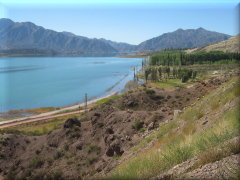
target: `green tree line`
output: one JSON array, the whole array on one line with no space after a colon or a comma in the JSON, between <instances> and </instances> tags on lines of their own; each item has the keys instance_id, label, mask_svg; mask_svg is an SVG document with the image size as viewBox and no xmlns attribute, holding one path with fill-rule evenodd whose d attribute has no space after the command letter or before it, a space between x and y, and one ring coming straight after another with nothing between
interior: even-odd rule
<instances>
[{"instance_id":1,"label":"green tree line","mask_svg":"<svg viewBox=\"0 0 240 180\"><path fill-rule=\"evenodd\" d=\"M238 53L227 53L219 51L211 52L202 52L191 54L187 54L183 52L177 52L165 51L167 52L162 52L151 56L149 60L149 65L152 66L158 65L167 66L180 66L184 65L203 64L208 64L215 63L219 61L226 63L232 63L230 62L239 63L240 61L240 54Z\"/></svg>"},{"instance_id":2,"label":"green tree line","mask_svg":"<svg viewBox=\"0 0 240 180\"><path fill-rule=\"evenodd\" d=\"M156 82L169 79L171 78L176 79L176 78L181 79L182 82L186 82L190 79L195 79L197 75L197 71L193 71L192 69L188 69L179 67L174 67L170 68L169 66L147 66L149 67L145 67L145 71L144 74L146 83L150 80L154 82Z\"/></svg>"}]
</instances>

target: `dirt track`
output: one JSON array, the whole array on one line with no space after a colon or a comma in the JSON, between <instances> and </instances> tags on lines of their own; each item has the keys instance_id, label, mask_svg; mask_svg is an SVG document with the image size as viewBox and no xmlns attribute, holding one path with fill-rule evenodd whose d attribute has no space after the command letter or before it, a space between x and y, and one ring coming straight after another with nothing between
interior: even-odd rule
<instances>
[{"instance_id":1,"label":"dirt track","mask_svg":"<svg viewBox=\"0 0 240 180\"><path fill-rule=\"evenodd\" d=\"M9 120L4 121L0 122L0 129L1 129L14 126L20 125L26 123L39 121L46 120L50 119L64 116L74 114L80 113L86 111L84 110L78 110L70 112L64 113L60 113L64 111L74 110L80 107L84 107L85 104L83 102L82 104L70 106L68 107L62 108L59 110L52 111L44 113L43 113L29 117L26 117ZM96 99L88 101L88 105L90 105L102 99L107 98L117 93L112 93L110 94ZM57 114L58 113L60 114Z\"/></svg>"},{"instance_id":2,"label":"dirt track","mask_svg":"<svg viewBox=\"0 0 240 180\"><path fill-rule=\"evenodd\" d=\"M5 128L6 128L19 125L27 123L41 121L50 119L64 116L74 114L81 113L85 111L86 110L82 110L78 111L80 110L76 111L70 112L54 115L51 115L43 117L35 118L28 119L20 121L15 122L11 122L0 125L0 129Z\"/></svg>"}]
</instances>

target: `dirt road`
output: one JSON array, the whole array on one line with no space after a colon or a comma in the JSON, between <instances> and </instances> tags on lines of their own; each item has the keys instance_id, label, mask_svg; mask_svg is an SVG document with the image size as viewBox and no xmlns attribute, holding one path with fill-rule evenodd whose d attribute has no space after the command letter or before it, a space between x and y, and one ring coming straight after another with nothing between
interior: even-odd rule
<instances>
[{"instance_id":1,"label":"dirt road","mask_svg":"<svg viewBox=\"0 0 240 180\"><path fill-rule=\"evenodd\" d=\"M64 116L74 114L80 113L86 111L84 110L75 110L78 109L80 107L84 107L85 104L83 103L81 104L75 105L63 108L62 108L59 110L52 111L32 116L20 118L10 120L2 121L0 123L0 129L15 126L26 123L40 121L46 120L50 119ZM102 97L89 101L88 100L88 105L90 105L102 99L107 98L117 93L112 93L108 95L103 97ZM69 111L69 110L73 112L67 112L65 114L64 111ZM63 113L61 113L62 111Z\"/></svg>"},{"instance_id":2,"label":"dirt road","mask_svg":"<svg viewBox=\"0 0 240 180\"><path fill-rule=\"evenodd\" d=\"M76 111L70 112L54 115L51 115L43 117L35 118L31 118L19 121L7 122L3 124L0 124L0 129L6 128L19 125L32 122L42 121L51 119L64 116L69 115L80 113L84 112L86 110L81 110L79 111L80 110Z\"/></svg>"}]
</instances>

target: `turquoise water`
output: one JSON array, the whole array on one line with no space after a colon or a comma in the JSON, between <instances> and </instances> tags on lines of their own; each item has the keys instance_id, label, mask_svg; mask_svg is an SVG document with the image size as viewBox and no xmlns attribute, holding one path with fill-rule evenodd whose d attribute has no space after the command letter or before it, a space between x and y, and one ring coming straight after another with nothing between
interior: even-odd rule
<instances>
[{"instance_id":1,"label":"turquoise water","mask_svg":"<svg viewBox=\"0 0 240 180\"><path fill-rule=\"evenodd\" d=\"M15 109L22 109L44 107L56 107L65 106L77 103L82 102L84 98L84 94L87 93L89 98L99 97L122 90L128 81L133 79L133 66L141 66L141 58L98 57L98 58L87 57L17 57L15 58L0 58L0 112L4 112Z\"/></svg>"}]
</instances>

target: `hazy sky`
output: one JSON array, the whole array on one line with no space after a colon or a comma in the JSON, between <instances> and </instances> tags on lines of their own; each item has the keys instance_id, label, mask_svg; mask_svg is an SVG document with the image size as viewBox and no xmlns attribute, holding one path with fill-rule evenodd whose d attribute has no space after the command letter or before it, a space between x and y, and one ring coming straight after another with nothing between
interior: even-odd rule
<instances>
[{"instance_id":1,"label":"hazy sky","mask_svg":"<svg viewBox=\"0 0 240 180\"><path fill-rule=\"evenodd\" d=\"M214 0L210 1L204 0L200 1L196 0L185 0L180 1L174 0L163 1L159 0L90 0L61 0L63 1L37 0L33 1L27 0L21 0L21 4L16 0L0 0L0 17L6 17L18 22L23 22L30 21L36 24L52 30L73 32L77 35L85 36L91 38L103 38L121 42L127 42L132 44L136 44L153 37L158 36L164 33L174 31L179 28L188 29L202 27L209 30L216 31L232 35L236 35L239 31L238 17L239 13L237 7L239 1L233 0Z\"/></svg>"}]
</instances>

